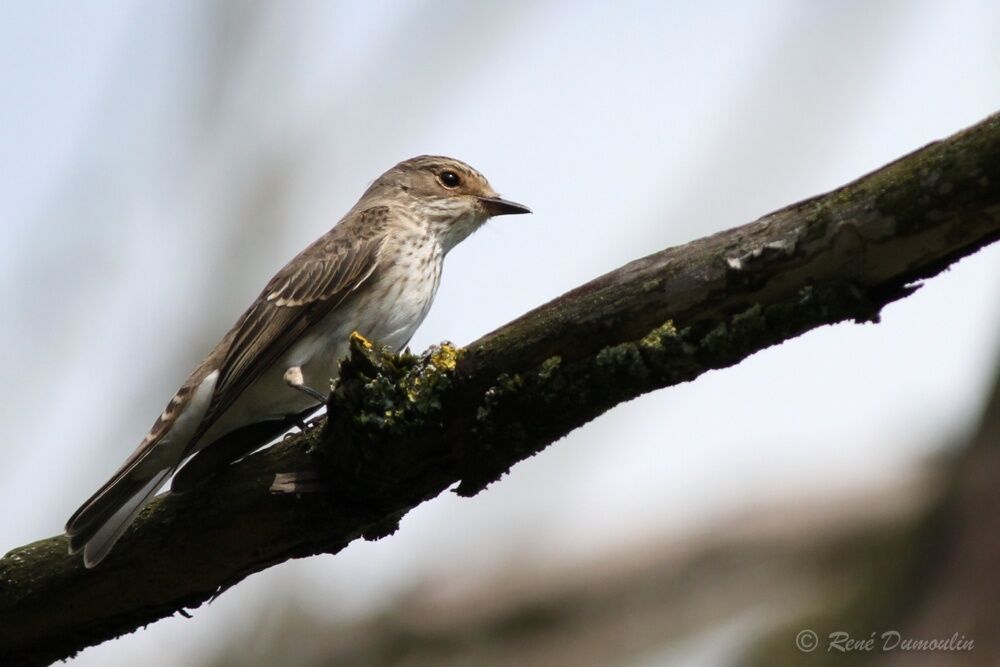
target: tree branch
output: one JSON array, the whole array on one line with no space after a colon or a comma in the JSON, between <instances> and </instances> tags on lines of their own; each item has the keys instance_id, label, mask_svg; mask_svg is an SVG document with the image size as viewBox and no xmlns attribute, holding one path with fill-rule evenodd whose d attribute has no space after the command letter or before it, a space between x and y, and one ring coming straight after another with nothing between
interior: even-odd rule
<instances>
[{"instance_id":1,"label":"tree branch","mask_svg":"<svg viewBox=\"0 0 1000 667\"><path fill-rule=\"evenodd\" d=\"M932 144L835 191L779 210L753 223L642 258L575 289L460 350L446 344L417 357L391 353L357 336L328 406L330 418L318 427L244 459L194 493L159 498L142 514L108 559L90 572L68 554L62 535L17 548L0 560L0 663L44 664L204 602L247 576L288 559L338 551L357 538L374 539L393 533L405 512L456 484L460 495L474 495L518 462L619 403L655 389L691 380L707 370L732 365L753 353L821 325L847 320L876 321L883 305L913 293L920 282L1000 237L1000 114L967 130ZM325 492L294 495L267 492L277 473L312 471Z\"/></svg>"}]
</instances>

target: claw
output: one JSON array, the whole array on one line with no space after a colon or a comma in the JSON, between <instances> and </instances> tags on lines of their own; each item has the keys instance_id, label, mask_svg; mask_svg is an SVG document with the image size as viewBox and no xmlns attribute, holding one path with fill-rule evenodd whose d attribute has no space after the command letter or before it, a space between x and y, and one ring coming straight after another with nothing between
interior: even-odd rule
<instances>
[{"instance_id":1,"label":"claw","mask_svg":"<svg viewBox=\"0 0 1000 667\"><path fill-rule=\"evenodd\" d=\"M301 391L321 403L326 403L327 397L318 391L304 384L304 377L300 366L292 366L286 370L283 376L284 381L292 388Z\"/></svg>"}]
</instances>

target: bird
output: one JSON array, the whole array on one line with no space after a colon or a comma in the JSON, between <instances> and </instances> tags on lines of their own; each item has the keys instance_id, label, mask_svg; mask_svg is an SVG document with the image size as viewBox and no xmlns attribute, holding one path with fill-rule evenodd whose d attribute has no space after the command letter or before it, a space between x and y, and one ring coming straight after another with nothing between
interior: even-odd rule
<instances>
[{"instance_id":1,"label":"bird","mask_svg":"<svg viewBox=\"0 0 1000 667\"><path fill-rule=\"evenodd\" d=\"M342 219L277 272L235 324L183 383L137 448L120 467L69 519L65 528L71 555L80 553L88 569L104 560L132 521L172 476L171 493L189 492L221 469L276 437L327 401L325 395L313 388L337 378L339 363L347 354L353 331L397 350L405 346L427 314L438 288L445 255L493 216L531 213L526 206L501 198L483 175L464 162L449 157L425 155L402 161L377 178Z\"/></svg>"}]
</instances>

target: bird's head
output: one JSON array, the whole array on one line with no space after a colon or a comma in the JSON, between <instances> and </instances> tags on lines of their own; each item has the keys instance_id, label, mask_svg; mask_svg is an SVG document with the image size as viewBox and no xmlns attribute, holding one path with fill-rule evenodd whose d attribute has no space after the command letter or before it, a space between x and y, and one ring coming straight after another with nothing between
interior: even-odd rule
<instances>
[{"instance_id":1,"label":"bird's head","mask_svg":"<svg viewBox=\"0 0 1000 667\"><path fill-rule=\"evenodd\" d=\"M478 228L491 216L530 213L528 207L501 198L483 175L465 163L455 159L441 156L419 156L399 163L380 177L370 186L363 199L397 199L398 203L411 209L417 219L428 224L430 229L439 239L447 251Z\"/></svg>"}]
</instances>

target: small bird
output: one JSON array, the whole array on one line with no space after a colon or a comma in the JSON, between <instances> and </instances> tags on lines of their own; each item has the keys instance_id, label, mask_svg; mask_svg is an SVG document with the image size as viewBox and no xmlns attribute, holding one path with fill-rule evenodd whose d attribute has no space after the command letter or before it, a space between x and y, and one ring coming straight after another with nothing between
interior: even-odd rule
<instances>
[{"instance_id":1,"label":"small bird","mask_svg":"<svg viewBox=\"0 0 1000 667\"><path fill-rule=\"evenodd\" d=\"M116 473L75 512L65 526L71 555L82 551L86 568L100 564L142 508L175 472L171 492L184 492L287 429L327 400L315 387L325 385L338 374L339 362L347 355L349 336L355 331L397 349L405 346L428 312L437 290L445 255L492 216L530 213L528 207L500 198L483 175L461 161L441 156L420 156L399 163L375 180L353 208L328 232L305 249L275 275L252 304L179 389L141 443Z\"/></svg>"}]
</instances>

